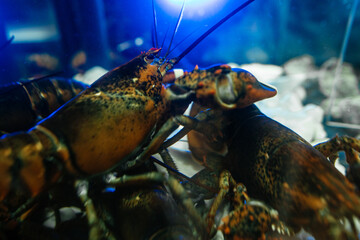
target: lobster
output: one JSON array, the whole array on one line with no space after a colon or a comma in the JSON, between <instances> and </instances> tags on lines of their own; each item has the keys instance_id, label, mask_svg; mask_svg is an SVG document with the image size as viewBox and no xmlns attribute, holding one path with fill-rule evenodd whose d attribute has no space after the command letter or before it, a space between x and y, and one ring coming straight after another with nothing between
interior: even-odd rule
<instances>
[{"instance_id":1,"label":"lobster","mask_svg":"<svg viewBox=\"0 0 360 240\"><path fill-rule=\"evenodd\" d=\"M327 158L341 150L350 151L348 157L355 151L360 151L360 141L352 138L336 138L323 144L313 147L305 140L293 131L263 114L256 106L253 104L241 109L221 110L215 109L213 114L204 121L198 123L204 127L197 127L197 131L188 132L189 147L195 160L204 165L205 169L194 175L193 179L204 183L215 184L222 171L228 169L236 181L244 184L248 189L249 196L259 199L278 211L279 218L295 233L302 228L309 232L317 239L357 239L357 231L352 217L360 217L360 200L355 186L342 175ZM221 141L215 141L204 136L209 126L219 129L223 134ZM202 107L195 105L191 111L191 116L201 112ZM198 195L205 190L190 186L192 192ZM342 223L348 221L353 231L348 231ZM225 238L232 238L235 232L229 230ZM214 179L208 177L210 174Z\"/></svg>"},{"instance_id":2,"label":"lobster","mask_svg":"<svg viewBox=\"0 0 360 240\"><path fill-rule=\"evenodd\" d=\"M275 94L274 90L270 91L268 87L256 81L256 79L249 73L245 71L233 71L228 65L220 65L218 66L214 66L207 69L200 69L196 67L193 72L187 75L198 75L202 77L195 82L190 80L182 81L176 81L169 87L174 91L180 92L184 91L187 92L191 89L196 89L196 98L193 100L202 99L204 105L224 107L227 108L242 107L256 101L263 99L263 98L272 96ZM103 194L95 194L94 201L97 201L97 205L101 206L109 200L98 200L99 196ZM185 124L188 119L184 116L178 116L177 120ZM230 102L229 97L228 90L232 90L233 98ZM251 76L250 78L244 78L244 76ZM124 192L119 194L124 196ZM113 199L113 193L110 198ZM198 230L198 232L203 232L202 230ZM126 200L127 197L121 198ZM100 182L98 178L96 182ZM189 208L189 204L185 205ZM242 81L246 79L246 82Z\"/></svg>"},{"instance_id":3,"label":"lobster","mask_svg":"<svg viewBox=\"0 0 360 240\"><path fill-rule=\"evenodd\" d=\"M223 95L214 89L205 96L196 94L204 92L201 84L191 86L187 92L180 94L169 88L163 84L162 79L165 73L170 69L193 48L208 35L228 19L252 2L254 0L249 0L240 6L212 27L182 53L177 58L169 59L160 56L161 49L154 48L142 53L127 63L118 67L107 73L75 97L26 132L18 132L4 135L0 140L0 206L10 213L16 210L20 205L52 187L62 178L69 175L78 178L93 177L115 169L119 172L123 172L144 162L156 151L170 133L176 129L181 122L181 115L190 102L199 97L222 99ZM224 82L232 91L234 103L241 100L239 94L241 85L235 85L231 82ZM10 214L4 213L2 223L6 222L11 218Z\"/></svg>"},{"instance_id":4,"label":"lobster","mask_svg":"<svg viewBox=\"0 0 360 240\"><path fill-rule=\"evenodd\" d=\"M15 82L4 86L0 86L0 107L1 111L0 122L0 130L8 133L18 131L25 131L32 127L40 120L48 116L57 109L78 94L88 86L81 82L71 79L47 76L25 82L21 81Z\"/></svg>"},{"instance_id":5,"label":"lobster","mask_svg":"<svg viewBox=\"0 0 360 240\"><path fill-rule=\"evenodd\" d=\"M202 69L197 68L181 77L174 80L179 83L191 83L204 85L204 91L196 94L207 96L209 92L215 89L214 83L217 87L216 90L223 93L228 97L220 99L215 99L198 98L201 106L211 107L217 111L211 110L200 113L194 118L186 118L183 122L184 128L176 135L164 143L161 148L160 154L163 160L172 170L176 169L176 165L167 151L166 148L176 141L191 129L199 131L206 135L203 139L210 138L214 143L214 147L218 146L221 148L222 131L217 131L218 127L208 120L214 118L217 114L221 114L221 109L231 109L244 108L261 99L272 97L276 94L276 89L258 82L256 78L250 73L242 69L233 69L227 68L215 70L214 75L209 75L209 69ZM216 183L206 181L212 178L213 174L206 169L198 174L193 179L185 178L191 182L183 184L190 190L190 195L197 198L205 193L209 198L213 197L214 193L218 193L210 209L206 214L205 220L198 220L199 225L205 225L205 239L212 238L216 232L214 226L215 213L226 196L230 197L234 205L234 210L226 217L225 224L221 225L218 229L222 231L224 235L229 235L234 236L234 232L243 239L262 239L265 233L274 234L278 231L283 234L288 234L290 232L282 222L278 219L276 211L267 205L248 197L246 193L246 187L242 184L238 184L231 176L231 174L222 168L216 173L219 173ZM227 85L222 83L227 81L234 82L234 84L241 84L239 88L243 89L240 100L235 105L232 97L231 90ZM202 187L200 192L192 185L195 181L197 188ZM210 191L209 195L206 191Z\"/></svg>"},{"instance_id":6,"label":"lobster","mask_svg":"<svg viewBox=\"0 0 360 240\"><path fill-rule=\"evenodd\" d=\"M185 80L177 81L169 87L174 91L180 92L184 91L187 92L191 89L196 89L196 99L201 99L203 105L215 106L228 108L243 107L261 99L275 95L276 91L261 83L257 82L255 78L249 73L245 71L237 69L232 70L228 65L219 65L204 69L199 69L197 66L191 73L187 73L186 76L200 76L195 82L193 77ZM124 207L122 203L129 201L140 194L145 198L143 204L149 205L159 210L158 217L162 215L159 213L165 209L159 209L157 201L163 201L163 206L167 206L165 211L174 212L174 206L167 194L157 187L156 191L151 187L144 187L153 181L152 179L143 179L136 187L128 186L128 182L114 193L110 192L105 194L101 192L104 188L95 187L90 189L92 192L96 189L91 198L94 203L96 209L100 209L100 214L106 221L111 230L105 230L105 232L115 231L116 236L122 236L126 238L128 231L119 231L120 226L125 226L129 230L128 221L122 222L117 218L122 217L124 212L132 212L132 216L139 211L137 207L128 206ZM212 235L211 231L205 231L201 226L189 233L185 223L185 227L178 226L175 221L174 228L178 229L179 233L191 236L195 238L208 238L203 236L207 234ZM149 221L149 224L144 224L144 228L146 228L140 236L148 232L155 234L167 234L164 236L168 239L167 226L160 232L154 231L160 227L152 224L155 221ZM196 218L195 223L198 223L200 218L191 207L192 203L189 204L187 199L179 196L180 202L187 202L184 207L185 212L189 211L190 218ZM102 186L100 179L93 177L91 181L93 184ZM178 116L177 119L185 124L188 119L184 116ZM164 178L160 176L156 186L165 182ZM149 211L146 219L151 219L155 217ZM265 211L266 207L253 206L253 208L258 208ZM232 97L229 101L229 91L232 91ZM133 191L123 191L124 187L126 189L133 189ZM101 234L89 234L98 237ZM129 178L126 176L122 176L121 179ZM86 206L90 205L86 199ZM195 235L189 234L193 232L197 233ZM159 194L164 195L159 199ZM122 199L120 202L114 199ZM102 231L92 231L96 233ZM139 170L134 172L138 174ZM93 213L89 215L97 215ZM177 189L181 188L178 185ZM177 184L173 182L172 185ZM108 204L112 202L115 204ZM93 212L89 210L86 211Z\"/></svg>"}]
</instances>

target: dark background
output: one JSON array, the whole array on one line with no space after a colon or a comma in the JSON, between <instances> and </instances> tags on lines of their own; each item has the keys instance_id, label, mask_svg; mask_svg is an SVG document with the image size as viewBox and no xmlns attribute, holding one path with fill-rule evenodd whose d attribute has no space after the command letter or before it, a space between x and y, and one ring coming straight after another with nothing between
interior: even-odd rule
<instances>
[{"instance_id":1,"label":"dark background","mask_svg":"<svg viewBox=\"0 0 360 240\"><path fill-rule=\"evenodd\" d=\"M11 45L0 51L0 84L58 71L62 71L62 75L69 77L79 71L70 65L74 55L80 51L85 51L87 58L81 69L85 70L96 65L109 69L126 62L140 53L152 47L153 16L151 0L135 0L129 1L115 0L0 0L0 45L14 34L15 38ZM255 0L252 4L223 25L206 39L181 61L177 67L192 68L197 64L202 68L213 64L234 62L239 64L256 62L281 65L289 59L305 54L311 54L319 66L329 58L339 56L348 18L353 0L324 0L315 2L311 0ZM193 0L185 4L184 16L174 40L173 48L186 37L186 39L170 53L170 58L178 55L213 24L243 2L238 0L198 1ZM167 48L182 4L180 0L154 0L158 21L158 37L160 45L168 28L167 38L164 45L164 52ZM360 13L358 9L353 26L344 60L353 64L359 69L360 63ZM52 69L41 66L29 57L34 54L48 54L54 62ZM206 6L201 6L202 2L211 2Z\"/></svg>"}]
</instances>

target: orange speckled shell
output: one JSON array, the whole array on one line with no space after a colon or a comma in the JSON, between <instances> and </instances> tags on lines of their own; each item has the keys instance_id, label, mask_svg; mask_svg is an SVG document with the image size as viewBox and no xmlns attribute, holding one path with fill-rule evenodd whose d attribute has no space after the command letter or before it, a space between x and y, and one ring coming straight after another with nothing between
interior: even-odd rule
<instances>
[{"instance_id":1,"label":"orange speckled shell","mask_svg":"<svg viewBox=\"0 0 360 240\"><path fill-rule=\"evenodd\" d=\"M108 170L121 161L126 161L128 156L141 147L166 110L166 101L163 95L162 77L157 70L157 66L144 63L141 56L126 64L117 68L106 74L76 98L64 106L50 118L40 124L53 132L68 146L70 153L70 159L65 162L68 170L74 173L95 174Z\"/></svg>"}]
</instances>

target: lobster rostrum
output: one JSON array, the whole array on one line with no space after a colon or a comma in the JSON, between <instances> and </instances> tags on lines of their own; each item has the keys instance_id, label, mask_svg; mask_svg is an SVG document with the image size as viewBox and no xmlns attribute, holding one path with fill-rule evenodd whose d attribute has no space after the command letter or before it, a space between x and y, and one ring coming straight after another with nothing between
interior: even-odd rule
<instances>
[{"instance_id":1,"label":"lobster rostrum","mask_svg":"<svg viewBox=\"0 0 360 240\"><path fill-rule=\"evenodd\" d=\"M295 232L302 228L311 233L317 239L357 239L357 231L352 217L360 217L360 200L354 185L347 180L334 166L327 158L338 151L345 150L349 156L360 150L360 141L352 138L335 138L328 142L313 147L304 139L286 127L266 116L253 104L243 109L219 110L206 121L202 121L203 127L198 127L201 131L193 131L188 134L189 147L195 159L207 167L192 178L198 181L214 181L213 179L205 176L215 176L216 180L223 170L228 169L236 181L243 183L247 187L249 196L263 201L278 211L280 219ZM217 127L223 134L222 141L204 138L207 126ZM196 114L203 109L198 105L193 107L192 114ZM352 232L345 228L343 222L349 222L352 228ZM193 189L196 195L199 190ZM355 161L359 157L351 159Z\"/></svg>"},{"instance_id":2,"label":"lobster rostrum","mask_svg":"<svg viewBox=\"0 0 360 240\"><path fill-rule=\"evenodd\" d=\"M197 94L202 88L201 84L182 94L177 94L163 84L162 80L165 73L210 33L228 19L253 1L249 0L229 14L205 33L179 56L172 59L167 59L159 56L161 48L153 48L141 54L129 62L112 70L103 76L74 98L28 131L4 135L0 140L0 199L2 207L12 212L30 197L35 197L58 181L64 174L76 177L89 177L109 171L116 167L119 172L124 171L146 160L151 154L155 153L166 138L179 124L179 120L173 117L182 113L190 102L196 98ZM242 89L233 89L234 94ZM216 96L217 90L210 93Z\"/></svg>"}]
</instances>

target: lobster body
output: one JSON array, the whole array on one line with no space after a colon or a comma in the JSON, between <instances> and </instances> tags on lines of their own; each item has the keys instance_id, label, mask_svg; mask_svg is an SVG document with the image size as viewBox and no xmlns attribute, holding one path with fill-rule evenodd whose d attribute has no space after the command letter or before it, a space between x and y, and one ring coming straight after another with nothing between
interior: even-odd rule
<instances>
[{"instance_id":1,"label":"lobster body","mask_svg":"<svg viewBox=\"0 0 360 240\"><path fill-rule=\"evenodd\" d=\"M209 106L223 104L228 108L229 103L218 102L213 99L221 99L225 95L217 88L222 87L231 89L234 98L231 107L235 107L243 101L243 79L234 77L233 81L218 82L228 74L234 73L229 66L223 65L203 70L194 70L195 76L201 72L204 77L190 82L185 81L181 82L175 81L171 89L164 86L162 77L168 68L173 66L171 62L159 62L153 57L160 49L150 49L147 53L143 53L129 62L111 71L92 84L92 85L28 131L4 135L0 140L0 200L10 211L14 211L25 200L36 196L58 181L65 173L75 177L90 177L115 169L120 173L127 170L140 161L146 160L149 155L153 154L169 134L178 127L179 123L174 123L172 116L178 116L183 113L192 100L209 99ZM251 77L251 83L261 91L267 92ZM186 93L176 94L177 88L181 88ZM165 125L171 127L165 131L161 131ZM146 156L141 155L146 147ZM157 133L165 134L158 138ZM256 95L254 99L259 100Z\"/></svg>"},{"instance_id":2,"label":"lobster body","mask_svg":"<svg viewBox=\"0 0 360 240\"><path fill-rule=\"evenodd\" d=\"M231 171L236 179L244 183L248 188L249 194L265 201L278 210L281 217L291 226L308 226L312 232L317 232L320 226L329 222L326 216L321 216L323 212L329 211L335 219L354 214L359 217L360 212L359 205L360 201L352 184L318 151L298 135L289 129L261 113L254 105L246 109L235 111L229 114L237 120L229 127L235 129L235 134L229 147L229 153L226 158L226 168L231 166ZM246 112L245 118L242 112Z\"/></svg>"},{"instance_id":3,"label":"lobster body","mask_svg":"<svg viewBox=\"0 0 360 240\"><path fill-rule=\"evenodd\" d=\"M244 183L250 196L261 200L278 210L280 218L289 226L297 231L302 227L313 234L318 239L339 239L343 232L337 220L355 216L360 217L359 199L354 187L323 155L297 134L284 126L261 113L254 104L243 109L236 109L222 112L222 116L211 121L220 128L224 134L223 145L217 145L217 148L212 147L210 142L204 141L200 134L195 132L188 135L190 148L198 160L206 159L208 166L213 167L216 161L216 171L223 169L229 169L235 180Z\"/></svg>"},{"instance_id":4,"label":"lobster body","mask_svg":"<svg viewBox=\"0 0 360 240\"><path fill-rule=\"evenodd\" d=\"M3 173L1 177L0 201L8 195L18 199L22 199L17 195L26 193L31 196L35 196L57 180L65 171L75 176L89 176L109 170L121 161L127 160L136 152L141 150L151 132L161 125L161 119L166 116L167 103L158 64L151 65L143 60L160 50L154 49L140 55L128 63L121 66L106 74L79 95L68 102L47 118L38 123L35 127L24 133L20 132L3 136L0 140L0 168Z\"/></svg>"},{"instance_id":5,"label":"lobster body","mask_svg":"<svg viewBox=\"0 0 360 240\"><path fill-rule=\"evenodd\" d=\"M74 100L65 105L51 117L38 124L43 126L59 136L69 148L71 158L76 159L76 164L68 164L70 171L76 174L91 175L99 173L109 169L121 159L127 160L126 156L130 157L141 148L155 126L162 125L159 120L165 113L168 108L162 83L162 77L156 65L146 64L139 56L125 65L121 66L106 74L93 84Z\"/></svg>"},{"instance_id":6,"label":"lobster body","mask_svg":"<svg viewBox=\"0 0 360 240\"><path fill-rule=\"evenodd\" d=\"M17 82L1 87L0 88L0 107L1 111L0 120L0 130L6 132L24 131L34 126L39 119L45 118L65 103L85 89L87 85L75 80L56 77L49 77L25 82Z\"/></svg>"},{"instance_id":7,"label":"lobster body","mask_svg":"<svg viewBox=\"0 0 360 240\"><path fill-rule=\"evenodd\" d=\"M187 86L186 90L180 94L175 93L163 85L163 75L213 31L226 21L253 1L249 0L223 18L201 36L176 58L166 60L171 48L171 43L165 57L160 57L160 49L154 48L106 74L81 93L26 132L18 132L1 136L0 144L0 227L8 228L8 223L15 218L24 216L25 211L30 210L32 202L36 202L38 195L54 185L62 177L91 177L95 175L114 170L121 175L130 168L145 162L151 155L156 152L169 134L177 128L186 117L180 116L189 104L198 97L202 98L211 99L217 94L217 86L210 84L214 89L209 92L205 91L206 96L195 93L203 87L200 83L193 86ZM88 213L89 226L97 220L92 211L93 207L84 190L78 194ZM233 102L239 100L237 87L242 86L225 82L221 84L229 87L232 93L232 99L225 99L227 104L238 104ZM96 226L91 226L90 235L98 239L96 232L100 232ZM184 8L183 6L171 42L180 23ZM192 201L184 199L184 205L192 206ZM212 73L218 74L223 73L221 68ZM175 185L181 185L175 180L170 181ZM76 180L76 186L83 181ZM153 23L156 27L156 17ZM160 180L164 182L163 175ZM174 190L182 189L181 186ZM219 94L224 96L223 91ZM225 68L230 71L230 67Z\"/></svg>"}]
</instances>

